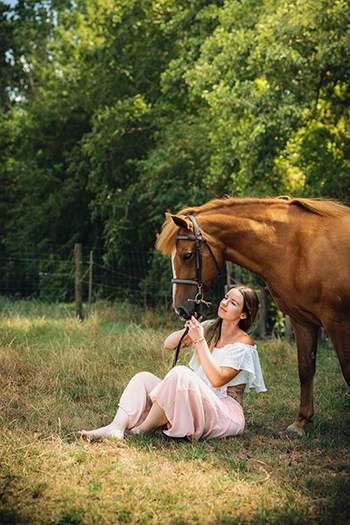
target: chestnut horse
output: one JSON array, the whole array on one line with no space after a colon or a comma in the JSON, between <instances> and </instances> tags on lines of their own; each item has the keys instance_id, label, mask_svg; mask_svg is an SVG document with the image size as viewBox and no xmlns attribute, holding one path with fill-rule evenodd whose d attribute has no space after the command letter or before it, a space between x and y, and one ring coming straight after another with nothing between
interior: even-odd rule
<instances>
[{"instance_id":1,"label":"chestnut horse","mask_svg":"<svg viewBox=\"0 0 350 525\"><path fill-rule=\"evenodd\" d=\"M171 258L173 267L173 307L181 318L189 318L198 308L198 291L203 293L218 272L217 267L227 260L246 268L264 280L279 309L290 316L297 344L300 390L300 406L296 421L288 427L287 434L303 436L305 423L313 422L314 415L313 400L313 379L316 367L316 352L319 327L323 326L334 345L345 380L350 384L350 208L333 201L306 199L264 198L214 199L202 206L184 209L176 215L166 214L166 219L156 244L157 249ZM198 290L196 276L196 253L199 241L201 249L201 286ZM199 237L194 230L197 225Z\"/></svg>"}]
</instances>

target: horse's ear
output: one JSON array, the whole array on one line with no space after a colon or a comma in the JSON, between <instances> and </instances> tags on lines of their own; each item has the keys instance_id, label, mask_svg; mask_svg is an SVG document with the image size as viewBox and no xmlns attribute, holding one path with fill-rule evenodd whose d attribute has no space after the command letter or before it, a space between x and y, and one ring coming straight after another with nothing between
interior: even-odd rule
<instances>
[{"instance_id":1,"label":"horse's ear","mask_svg":"<svg viewBox=\"0 0 350 525\"><path fill-rule=\"evenodd\" d=\"M182 228L188 230L192 230L193 226L190 220L187 216L173 215L171 215L171 217L174 223L180 228Z\"/></svg>"}]
</instances>

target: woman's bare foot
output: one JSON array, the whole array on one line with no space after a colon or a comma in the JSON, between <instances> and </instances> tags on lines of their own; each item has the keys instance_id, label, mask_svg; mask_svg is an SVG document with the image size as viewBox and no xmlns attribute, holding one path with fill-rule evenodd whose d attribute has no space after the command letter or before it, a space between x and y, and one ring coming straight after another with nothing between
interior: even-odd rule
<instances>
[{"instance_id":1,"label":"woman's bare foot","mask_svg":"<svg viewBox=\"0 0 350 525\"><path fill-rule=\"evenodd\" d=\"M121 440L124 438L124 430L115 425L112 423L108 425L94 430L89 431L83 430L78 432L78 434L88 441L101 440L104 438L113 438Z\"/></svg>"}]
</instances>

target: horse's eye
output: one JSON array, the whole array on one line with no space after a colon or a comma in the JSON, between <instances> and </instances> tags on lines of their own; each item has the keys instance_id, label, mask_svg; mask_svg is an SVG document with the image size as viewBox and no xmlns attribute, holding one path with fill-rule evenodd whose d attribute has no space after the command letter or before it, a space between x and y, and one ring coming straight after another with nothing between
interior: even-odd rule
<instances>
[{"instance_id":1,"label":"horse's eye","mask_svg":"<svg viewBox=\"0 0 350 525\"><path fill-rule=\"evenodd\" d=\"M186 252L182 253L181 257L184 262L186 262L190 261L193 257L193 252Z\"/></svg>"}]
</instances>

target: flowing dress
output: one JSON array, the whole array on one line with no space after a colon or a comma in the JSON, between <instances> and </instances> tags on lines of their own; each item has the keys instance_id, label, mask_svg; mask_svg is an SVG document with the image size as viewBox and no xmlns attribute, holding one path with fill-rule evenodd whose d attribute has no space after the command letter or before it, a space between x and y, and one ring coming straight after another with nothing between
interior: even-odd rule
<instances>
[{"instance_id":1,"label":"flowing dress","mask_svg":"<svg viewBox=\"0 0 350 525\"><path fill-rule=\"evenodd\" d=\"M122 394L119 405L129 416L129 429L140 425L146 418L155 400L165 413L168 423L163 431L166 435L176 438L205 439L220 438L242 434L245 426L245 420L242 406L234 399L227 394L227 388L232 385L245 384L245 392L253 388L258 392L266 391L256 347L241 343L234 343L221 348L214 348L212 355L219 365L233 368L240 371L236 377L225 385L219 388L212 387L201 366L195 351L189 364L190 368L183 366L177 366L170 370L163 380L148 372L140 372L133 377Z\"/></svg>"}]
</instances>

